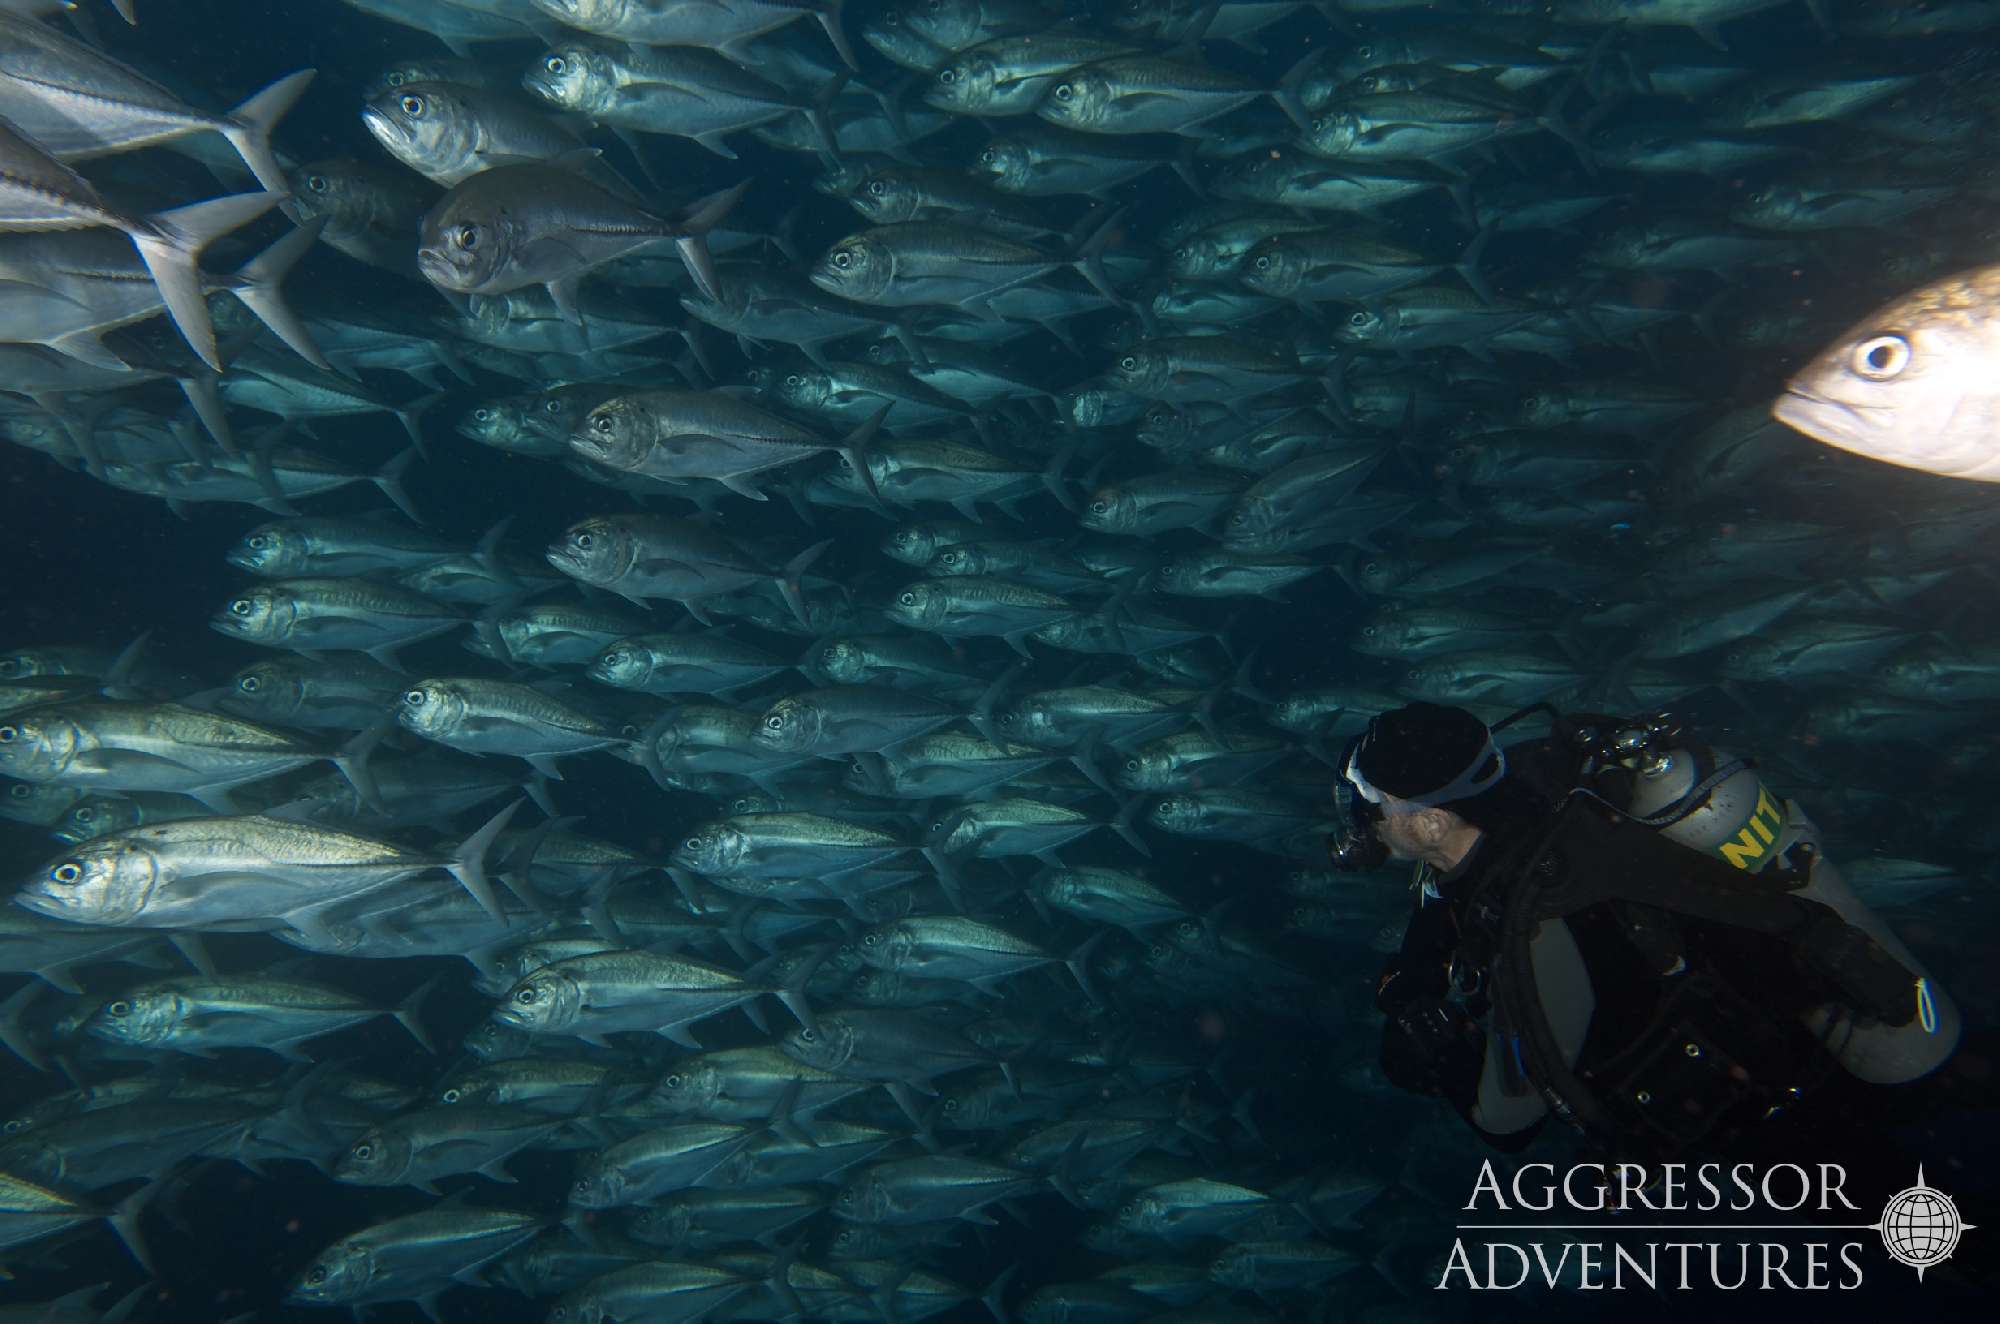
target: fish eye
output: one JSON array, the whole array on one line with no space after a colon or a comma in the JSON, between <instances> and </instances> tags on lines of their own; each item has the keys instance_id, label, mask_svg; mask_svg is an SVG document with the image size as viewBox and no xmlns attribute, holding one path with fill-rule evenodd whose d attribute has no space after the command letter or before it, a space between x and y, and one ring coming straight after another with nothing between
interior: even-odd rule
<instances>
[{"instance_id":1,"label":"fish eye","mask_svg":"<svg viewBox=\"0 0 2000 1324\"><path fill-rule=\"evenodd\" d=\"M458 1102L461 1097L461 1092L457 1087L446 1089L441 1095L442 1101L448 1104Z\"/></svg>"},{"instance_id":2,"label":"fish eye","mask_svg":"<svg viewBox=\"0 0 2000 1324\"><path fill-rule=\"evenodd\" d=\"M489 421L492 416L492 411L485 407L478 407L473 412L473 416L476 421L483 422Z\"/></svg>"},{"instance_id":3,"label":"fish eye","mask_svg":"<svg viewBox=\"0 0 2000 1324\"><path fill-rule=\"evenodd\" d=\"M796 389L801 387L805 384L805 380L802 375L794 373L795 374L788 374L785 380L786 386Z\"/></svg>"},{"instance_id":4,"label":"fish eye","mask_svg":"<svg viewBox=\"0 0 2000 1324\"><path fill-rule=\"evenodd\" d=\"M263 550L269 548L272 544L272 539L266 534L253 534L247 541L248 546L256 550Z\"/></svg>"},{"instance_id":5,"label":"fish eye","mask_svg":"<svg viewBox=\"0 0 2000 1324\"><path fill-rule=\"evenodd\" d=\"M1138 361L1134 355L1124 355L1119 362L1119 366L1123 371L1130 372L1136 370L1138 365Z\"/></svg>"},{"instance_id":6,"label":"fish eye","mask_svg":"<svg viewBox=\"0 0 2000 1324\"><path fill-rule=\"evenodd\" d=\"M1257 257L1253 264L1258 271L1268 271L1271 265L1271 257L1267 254Z\"/></svg>"},{"instance_id":7,"label":"fish eye","mask_svg":"<svg viewBox=\"0 0 2000 1324\"><path fill-rule=\"evenodd\" d=\"M409 94L400 98L399 105L406 114L415 117L421 117L426 109L426 103L420 95Z\"/></svg>"},{"instance_id":8,"label":"fish eye","mask_svg":"<svg viewBox=\"0 0 2000 1324\"><path fill-rule=\"evenodd\" d=\"M811 1029L801 1029L799 1036L801 1042L806 1043L816 1043L819 1037L816 1031Z\"/></svg>"},{"instance_id":9,"label":"fish eye","mask_svg":"<svg viewBox=\"0 0 2000 1324\"><path fill-rule=\"evenodd\" d=\"M862 942L864 946L873 947L879 945L880 941L880 935L876 933L871 932L863 935Z\"/></svg>"},{"instance_id":10,"label":"fish eye","mask_svg":"<svg viewBox=\"0 0 2000 1324\"><path fill-rule=\"evenodd\" d=\"M587 532L580 532L572 536L572 544L580 550L587 550L591 548L594 540L591 534Z\"/></svg>"},{"instance_id":11,"label":"fish eye","mask_svg":"<svg viewBox=\"0 0 2000 1324\"><path fill-rule=\"evenodd\" d=\"M480 235L477 225L466 223L459 226L456 232L456 242L460 248L469 251L475 249Z\"/></svg>"},{"instance_id":12,"label":"fish eye","mask_svg":"<svg viewBox=\"0 0 2000 1324\"><path fill-rule=\"evenodd\" d=\"M1352 326L1359 327L1365 325L1368 320L1368 313L1364 310L1358 310L1349 316L1348 322Z\"/></svg>"},{"instance_id":13,"label":"fish eye","mask_svg":"<svg viewBox=\"0 0 2000 1324\"><path fill-rule=\"evenodd\" d=\"M353 1158L364 1161L371 1159L374 1151L372 1145L366 1142L356 1143L351 1152Z\"/></svg>"},{"instance_id":14,"label":"fish eye","mask_svg":"<svg viewBox=\"0 0 2000 1324\"><path fill-rule=\"evenodd\" d=\"M666 1089L675 1090L682 1088L685 1082L685 1078L678 1074L669 1074L662 1083Z\"/></svg>"},{"instance_id":15,"label":"fish eye","mask_svg":"<svg viewBox=\"0 0 2000 1324\"><path fill-rule=\"evenodd\" d=\"M1136 772L1140 770L1140 762L1135 758L1126 760L1125 766L1128 771Z\"/></svg>"},{"instance_id":16,"label":"fish eye","mask_svg":"<svg viewBox=\"0 0 2000 1324\"><path fill-rule=\"evenodd\" d=\"M944 829L944 823L941 819L933 822L930 829L932 833L941 833Z\"/></svg>"},{"instance_id":17,"label":"fish eye","mask_svg":"<svg viewBox=\"0 0 2000 1324\"><path fill-rule=\"evenodd\" d=\"M956 1098L947 1098L943 1104L943 1109L947 1115L954 1115L961 1110L961 1102Z\"/></svg>"},{"instance_id":18,"label":"fish eye","mask_svg":"<svg viewBox=\"0 0 2000 1324\"><path fill-rule=\"evenodd\" d=\"M10 725L0 727L0 743L10 743L15 740L17 733L17 728ZM14 794L23 796L26 792L26 786L14 788Z\"/></svg>"},{"instance_id":19,"label":"fish eye","mask_svg":"<svg viewBox=\"0 0 2000 1324\"><path fill-rule=\"evenodd\" d=\"M999 158L996 150L990 147L981 152L980 161L984 164L992 164Z\"/></svg>"},{"instance_id":20,"label":"fish eye","mask_svg":"<svg viewBox=\"0 0 2000 1324\"><path fill-rule=\"evenodd\" d=\"M53 881L63 884L69 884L74 883L80 879L83 871L79 865L72 861L66 861L51 870L50 876Z\"/></svg>"},{"instance_id":21,"label":"fish eye","mask_svg":"<svg viewBox=\"0 0 2000 1324\"><path fill-rule=\"evenodd\" d=\"M833 265L838 269L845 270L851 266L853 260L852 255L848 250L843 249L835 252L831 259Z\"/></svg>"},{"instance_id":22,"label":"fish eye","mask_svg":"<svg viewBox=\"0 0 2000 1324\"><path fill-rule=\"evenodd\" d=\"M403 702L410 706L422 706L426 701L426 693L421 689L413 689L406 692L403 697Z\"/></svg>"},{"instance_id":23,"label":"fish eye","mask_svg":"<svg viewBox=\"0 0 2000 1324\"><path fill-rule=\"evenodd\" d=\"M328 1272L324 1267L316 1265L307 1272L304 1280L308 1286L316 1286L322 1284L328 1276Z\"/></svg>"},{"instance_id":24,"label":"fish eye","mask_svg":"<svg viewBox=\"0 0 2000 1324\"><path fill-rule=\"evenodd\" d=\"M400 87L408 80L402 72L391 72L385 76L384 80L389 87Z\"/></svg>"},{"instance_id":25,"label":"fish eye","mask_svg":"<svg viewBox=\"0 0 2000 1324\"><path fill-rule=\"evenodd\" d=\"M122 1018L129 1014L131 1007L128 1001L121 999L106 1004L105 1010L108 1015L115 1018Z\"/></svg>"},{"instance_id":26,"label":"fish eye","mask_svg":"<svg viewBox=\"0 0 2000 1324\"><path fill-rule=\"evenodd\" d=\"M960 75L955 67L947 67L939 72L939 81L947 85L955 84Z\"/></svg>"},{"instance_id":27,"label":"fish eye","mask_svg":"<svg viewBox=\"0 0 2000 1324\"><path fill-rule=\"evenodd\" d=\"M1096 500L1091 503L1090 508L1091 513L1100 515L1106 513L1108 506L1106 502L1102 500Z\"/></svg>"},{"instance_id":28,"label":"fish eye","mask_svg":"<svg viewBox=\"0 0 2000 1324\"><path fill-rule=\"evenodd\" d=\"M1053 94L1057 100L1067 103L1072 100L1075 94L1073 84L1063 83L1056 88Z\"/></svg>"},{"instance_id":29,"label":"fish eye","mask_svg":"<svg viewBox=\"0 0 2000 1324\"><path fill-rule=\"evenodd\" d=\"M552 415L561 413L563 408L562 403L558 400L551 399L544 402L543 407L546 412Z\"/></svg>"},{"instance_id":30,"label":"fish eye","mask_svg":"<svg viewBox=\"0 0 2000 1324\"><path fill-rule=\"evenodd\" d=\"M252 605L248 598L239 598L231 602L230 611L234 614L245 617L251 613Z\"/></svg>"},{"instance_id":31,"label":"fish eye","mask_svg":"<svg viewBox=\"0 0 2000 1324\"><path fill-rule=\"evenodd\" d=\"M239 678L239 688L243 693L254 694L260 689L261 683L257 677L253 675Z\"/></svg>"},{"instance_id":32,"label":"fish eye","mask_svg":"<svg viewBox=\"0 0 2000 1324\"><path fill-rule=\"evenodd\" d=\"M615 425L609 414L601 414L591 419L591 426L600 433L609 435L614 429Z\"/></svg>"},{"instance_id":33,"label":"fish eye","mask_svg":"<svg viewBox=\"0 0 2000 1324\"><path fill-rule=\"evenodd\" d=\"M553 75L562 75L565 71L567 66L563 56L552 54L545 59L544 64L546 70Z\"/></svg>"},{"instance_id":34,"label":"fish eye","mask_svg":"<svg viewBox=\"0 0 2000 1324\"><path fill-rule=\"evenodd\" d=\"M843 1190L840 1194L839 1199L842 1204L847 1205L852 1205L854 1201L854 1193L850 1190Z\"/></svg>"},{"instance_id":35,"label":"fish eye","mask_svg":"<svg viewBox=\"0 0 2000 1324\"><path fill-rule=\"evenodd\" d=\"M782 729L784 722L782 716L774 714L765 718L765 725L767 729L775 731Z\"/></svg>"},{"instance_id":36,"label":"fish eye","mask_svg":"<svg viewBox=\"0 0 2000 1324\"><path fill-rule=\"evenodd\" d=\"M1886 382L1900 375L1909 364L1912 354L1908 341L1899 335L1890 334L1872 338L1857 346L1853 355L1854 371L1871 381Z\"/></svg>"},{"instance_id":37,"label":"fish eye","mask_svg":"<svg viewBox=\"0 0 2000 1324\"><path fill-rule=\"evenodd\" d=\"M886 184L880 180L871 180L868 185L868 191L874 196L880 197L885 195L887 191Z\"/></svg>"},{"instance_id":38,"label":"fish eye","mask_svg":"<svg viewBox=\"0 0 2000 1324\"><path fill-rule=\"evenodd\" d=\"M683 841L684 848L691 851L700 849L702 844L700 836L692 836Z\"/></svg>"},{"instance_id":39,"label":"fish eye","mask_svg":"<svg viewBox=\"0 0 2000 1324\"><path fill-rule=\"evenodd\" d=\"M515 1001L522 1005L531 1005L537 1000L537 990L532 987L528 987L517 991L515 995Z\"/></svg>"},{"instance_id":40,"label":"fish eye","mask_svg":"<svg viewBox=\"0 0 2000 1324\"><path fill-rule=\"evenodd\" d=\"M315 193L326 193L329 187L329 181L324 175L315 174L307 176L306 183L309 190Z\"/></svg>"},{"instance_id":41,"label":"fish eye","mask_svg":"<svg viewBox=\"0 0 2000 1324\"><path fill-rule=\"evenodd\" d=\"M900 604L906 606L914 606L916 599L915 594L911 592L904 592L899 597ZM11 739L11 728L0 729L0 740Z\"/></svg>"},{"instance_id":42,"label":"fish eye","mask_svg":"<svg viewBox=\"0 0 2000 1324\"><path fill-rule=\"evenodd\" d=\"M87 824L95 820L96 811L88 806L80 806L73 812L73 816L79 824Z\"/></svg>"}]
</instances>

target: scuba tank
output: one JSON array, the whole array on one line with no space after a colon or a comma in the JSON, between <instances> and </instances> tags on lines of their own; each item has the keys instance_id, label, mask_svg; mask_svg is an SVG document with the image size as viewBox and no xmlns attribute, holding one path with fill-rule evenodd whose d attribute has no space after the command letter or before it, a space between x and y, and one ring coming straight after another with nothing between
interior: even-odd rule
<instances>
[{"instance_id":1,"label":"scuba tank","mask_svg":"<svg viewBox=\"0 0 2000 1324\"><path fill-rule=\"evenodd\" d=\"M1770 791L1748 761L1698 743L1670 715L1661 714L1619 726L1556 722L1584 754L1581 785L1626 817L1675 842L1752 875L1771 875L1774 888L1825 906L1867 936L1914 977L1915 1014L1901 1025L1854 1021L1838 1008L1823 1005L1807 1014L1806 1024L1847 1072L1869 1083L1894 1084L1916 1079L1941 1065L1956 1048L1962 1025L1956 1005L1893 932L1849 889L1835 864L1823 855L1819 830L1802 808Z\"/></svg>"}]
</instances>

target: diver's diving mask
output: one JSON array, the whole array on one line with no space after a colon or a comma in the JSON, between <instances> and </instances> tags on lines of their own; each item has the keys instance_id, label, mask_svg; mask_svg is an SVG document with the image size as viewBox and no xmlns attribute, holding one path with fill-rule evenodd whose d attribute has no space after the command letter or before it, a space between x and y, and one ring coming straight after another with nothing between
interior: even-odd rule
<instances>
[{"instance_id":1,"label":"diver's diving mask","mask_svg":"<svg viewBox=\"0 0 2000 1324\"><path fill-rule=\"evenodd\" d=\"M1332 865L1341 871L1362 871L1380 867L1389 861L1389 847L1380 839L1378 829L1388 812L1385 793L1368 781L1359 764L1362 753L1377 736L1376 722L1372 718L1367 728L1350 742L1340 761L1342 773L1333 790L1348 830L1335 839L1330 851ZM1440 789L1419 795L1394 797L1402 807L1398 812L1441 806L1479 794L1498 783L1505 774L1506 758L1489 729L1484 743L1466 768Z\"/></svg>"}]
</instances>

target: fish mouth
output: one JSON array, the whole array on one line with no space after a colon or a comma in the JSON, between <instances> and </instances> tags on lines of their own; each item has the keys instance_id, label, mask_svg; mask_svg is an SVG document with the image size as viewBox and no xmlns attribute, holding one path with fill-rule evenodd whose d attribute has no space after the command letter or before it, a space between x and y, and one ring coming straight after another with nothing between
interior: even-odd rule
<instances>
[{"instance_id":1,"label":"fish mouth","mask_svg":"<svg viewBox=\"0 0 2000 1324\"><path fill-rule=\"evenodd\" d=\"M432 247L419 248L417 261L420 272L433 284L449 290L461 290L461 280L457 270L443 250Z\"/></svg>"},{"instance_id":2,"label":"fish mouth","mask_svg":"<svg viewBox=\"0 0 2000 1324\"><path fill-rule=\"evenodd\" d=\"M403 124L378 108L370 106L363 109L360 115L366 128L387 148L405 147L413 142L413 137Z\"/></svg>"},{"instance_id":3,"label":"fish mouth","mask_svg":"<svg viewBox=\"0 0 2000 1324\"><path fill-rule=\"evenodd\" d=\"M76 908L71 898L34 890L30 887L15 894L13 898L14 903L33 913L51 917L62 917L69 911Z\"/></svg>"},{"instance_id":4,"label":"fish mouth","mask_svg":"<svg viewBox=\"0 0 2000 1324\"><path fill-rule=\"evenodd\" d=\"M1864 443L1864 416L1852 407L1795 384L1788 384L1786 392L1773 403L1771 411L1774 418L1808 437L1846 449L1854 449Z\"/></svg>"}]
</instances>

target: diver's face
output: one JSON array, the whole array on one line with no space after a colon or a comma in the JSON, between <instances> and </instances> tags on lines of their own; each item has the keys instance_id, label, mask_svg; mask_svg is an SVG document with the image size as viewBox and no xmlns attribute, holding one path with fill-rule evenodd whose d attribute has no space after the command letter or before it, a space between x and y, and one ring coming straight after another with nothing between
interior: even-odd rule
<instances>
[{"instance_id":1,"label":"diver's face","mask_svg":"<svg viewBox=\"0 0 2000 1324\"><path fill-rule=\"evenodd\" d=\"M1388 850L1392 860L1407 862L1424 858L1429 841L1423 830L1423 809L1383 793L1381 807L1383 816L1376 826L1376 836Z\"/></svg>"}]
</instances>

